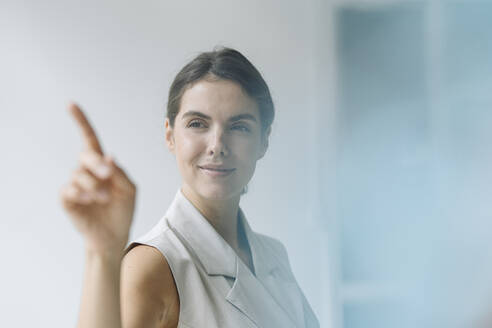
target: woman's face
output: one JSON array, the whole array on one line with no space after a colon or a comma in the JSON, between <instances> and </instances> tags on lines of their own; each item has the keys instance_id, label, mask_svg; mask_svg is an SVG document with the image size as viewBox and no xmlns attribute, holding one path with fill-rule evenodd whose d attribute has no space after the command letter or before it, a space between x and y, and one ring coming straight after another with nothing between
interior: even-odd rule
<instances>
[{"instance_id":1,"label":"woman's face","mask_svg":"<svg viewBox=\"0 0 492 328\"><path fill-rule=\"evenodd\" d=\"M268 140L269 130L262 138L259 110L254 99L245 94L239 84L228 80L200 80L183 93L180 109L172 129L166 118L166 140L169 150L175 155L180 173L183 179L183 188L185 192L192 193L205 199L226 199L239 196L244 187L250 180L253 175L257 160L263 156L268 146Z\"/></svg>"}]
</instances>

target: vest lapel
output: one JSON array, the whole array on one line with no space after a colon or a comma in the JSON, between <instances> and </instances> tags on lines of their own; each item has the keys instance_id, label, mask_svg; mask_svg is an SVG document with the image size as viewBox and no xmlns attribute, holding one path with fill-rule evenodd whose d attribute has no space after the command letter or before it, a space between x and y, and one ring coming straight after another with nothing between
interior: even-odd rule
<instances>
[{"instance_id":1,"label":"vest lapel","mask_svg":"<svg viewBox=\"0 0 492 328\"><path fill-rule=\"evenodd\" d=\"M236 279L231 289L225 298L259 327L281 327L283 328L296 327L295 323L291 320L273 298L269 292L255 276L251 272L243 262L238 259L237 268Z\"/></svg>"},{"instance_id":2,"label":"vest lapel","mask_svg":"<svg viewBox=\"0 0 492 328\"><path fill-rule=\"evenodd\" d=\"M234 251L199 211L184 195L180 189L179 189L174 200L166 214L167 220L172 229L175 231L184 239L203 266L208 275L222 275L231 277L235 277L236 271L236 255Z\"/></svg>"},{"instance_id":3,"label":"vest lapel","mask_svg":"<svg viewBox=\"0 0 492 328\"><path fill-rule=\"evenodd\" d=\"M220 236L206 219L179 189L174 200L165 216L171 228L184 239L203 266L208 275L221 275L236 278L225 299L252 321L257 327L279 327L286 328L299 326L303 320L299 316L303 314L296 282L291 277L278 258L279 254L263 241L251 229L241 208L239 208L238 218L243 226L251 251L256 277L240 259L226 241Z\"/></svg>"},{"instance_id":4,"label":"vest lapel","mask_svg":"<svg viewBox=\"0 0 492 328\"><path fill-rule=\"evenodd\" d=\"M239 219L244 229L251 250L256 276L252 274L245 264L238 258L237 265L236 280L226 299L236 306L259 326L276 327L299 327L303 321L303 308L296 281L281 263L278 253L274 252L250 227L242 210L239 208Z\"/></svg>"}]
</instances>

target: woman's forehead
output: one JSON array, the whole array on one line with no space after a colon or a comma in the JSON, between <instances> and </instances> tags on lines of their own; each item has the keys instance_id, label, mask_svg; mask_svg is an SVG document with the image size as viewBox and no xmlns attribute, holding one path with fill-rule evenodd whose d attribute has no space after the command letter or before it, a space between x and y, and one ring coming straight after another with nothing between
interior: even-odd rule
<instances>
[{"instance_id":1,"label":"woman's forehead","mask_svg":"<svg viewBox=\"0 0 492 328\"><path fill-rule=\"evenodd\" d=\"M181 100L180 116L184 115L188 112L201 112L209 116L235 116L243 114L249 114L258 118L259 114L256 101L245 93L241 86L236 82L225 80L217 80L215 81L201 80L185 91Z\"/></svg>"}]
</instances>

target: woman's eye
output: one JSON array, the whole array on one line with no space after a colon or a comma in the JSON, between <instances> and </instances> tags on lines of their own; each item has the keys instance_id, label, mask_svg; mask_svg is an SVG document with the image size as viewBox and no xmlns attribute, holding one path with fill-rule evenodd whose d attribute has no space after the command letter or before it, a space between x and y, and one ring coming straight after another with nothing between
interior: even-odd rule
<instances>
[{"instance_id":1,"label":"woman's eye","mask_svg":"<svg viewBox=\"0 0 492 328\"><path fill-rule=\"evenodd\" d=\"M244 132L249 132L250 130L247 126L243 125L236 125L232 127L232 129L237 130Z\"/></svg>"},{"instance_id":2,"label":"woman's eye","mask_svg":"<svg viewBox=\"0 0 492 328\"><path fill-rule=\"evenodd\" d=\"M189 127L195 128L199 128L203 126L202 122L198 121L193 121L189 123L188 126Z\"/></svg>"}]
</instances>

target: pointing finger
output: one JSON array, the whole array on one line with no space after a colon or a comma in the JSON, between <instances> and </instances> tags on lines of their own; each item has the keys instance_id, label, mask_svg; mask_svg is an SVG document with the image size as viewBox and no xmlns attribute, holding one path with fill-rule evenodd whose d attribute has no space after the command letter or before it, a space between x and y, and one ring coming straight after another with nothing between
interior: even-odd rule
<instances>
[{"instance_id":1,"label":"pointing finger","mask_svg":"<svg viewBox=\"0 0 492 328\"><path fill-rule=\"evenodd\" d=\"M76 121L79 127L82 131L84 142L87 148L92 150L102 155L103 151L101 146L98 140L94 130L90 124L88 120L81 109L75 104L71 103L68 108L70 112Z\"/></svg>"},{"instance_id":2,"label":"pointing finger","mask_svg":"<svg viewBox=\"0 0 492 328\"><path fill-rule=\"evenodd\" d=\"M101 179L106 179L110 177L112 172L110 164L105 161L103 156L100 155L95 152L89 150L87 151L81 152L79 159L81 166L89 170L96 176Z\"/></svg>"}]
</instances>

